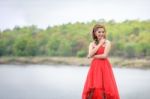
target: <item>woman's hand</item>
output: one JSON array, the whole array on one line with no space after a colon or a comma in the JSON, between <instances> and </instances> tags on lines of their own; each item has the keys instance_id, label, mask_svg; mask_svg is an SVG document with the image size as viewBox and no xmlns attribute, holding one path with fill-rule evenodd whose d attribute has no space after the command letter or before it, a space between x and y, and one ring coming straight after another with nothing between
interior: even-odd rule
<instances>
[{"instance_id":1,"label":"woman's hand","mask_svg":"<svg viewBox=\"0 0 150 99\"><path fill-rule=\"evenodd\" d=\"M107 39L103 38L101 40L100 38L99 45L102 45L106 40Z\"/></svg>"},{"instance_id":2,"label":"woman's hand","mask_svg":"<svg viewBox=\"0 0 150 99\"><path fill-rule=\"evenodd\" d=\"M99 48L105 41L107 39L102 38L99 42L98 46L97 44L96 46L94 42L90 43L89 48L89 53L87 57L88 58L93 58L93 57Z\"/></svg>"},{"instance_id":3,"label":"woman's hand","mask_svg":"<svg viewBox=\"0 0 150 99\"><path fill-rule=\"evenodd\" d=\"M97 58L102 59L107 58L111 48L111 44L110 41L107 41L106 46L105 44L105 49L103 54L95 55L91 58Z\"/></svg>"}]
</instances>

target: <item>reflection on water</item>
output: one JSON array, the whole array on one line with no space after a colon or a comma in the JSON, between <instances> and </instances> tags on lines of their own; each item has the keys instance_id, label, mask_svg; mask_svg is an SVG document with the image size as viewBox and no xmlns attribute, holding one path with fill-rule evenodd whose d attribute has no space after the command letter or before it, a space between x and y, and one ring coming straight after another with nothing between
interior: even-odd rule
<instances>
[{"instance_id":1,"label":"reflection on water","mask_svg":"<svg viewBox=\"0 0 150 99\"><path fill-rule=\"evenodd\" d=\"M81 96L83 87L89 67L68 66L59 66L39 65L16 66L14 66L16 65L0 65L0 99L81 99ZM121 98L122 99L149 99L150 95L149 93L150 91L150 70L127 69L125 69L113 68L118 87Z\"/></svg>"}]
</instances>

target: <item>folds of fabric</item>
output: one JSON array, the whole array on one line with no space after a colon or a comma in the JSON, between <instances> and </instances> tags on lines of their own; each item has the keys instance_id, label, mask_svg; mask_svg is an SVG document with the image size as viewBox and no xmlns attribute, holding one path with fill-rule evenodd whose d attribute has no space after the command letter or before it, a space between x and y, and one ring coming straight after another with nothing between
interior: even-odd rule
<instances>
[{"instance_id":1,"label":"folds of fabric","mask_svg":"<svg viewBox=\"0 0 150 99\"><path fill-rule=\"evenodd\" d=\"M120 99L117 87L114 76L113 72L112 67L108 59L107 58L105 59L95 59L97 58L93 59L90 65L90 66L86 79L84 87L82 94L82 99L87 99L88 96L91 90L94 89L94 92L92 96L92 99ZM104 52L103 51L102 49L98 49L102 51L97 51L100 53Z\"/></svg>"}]
</instances>

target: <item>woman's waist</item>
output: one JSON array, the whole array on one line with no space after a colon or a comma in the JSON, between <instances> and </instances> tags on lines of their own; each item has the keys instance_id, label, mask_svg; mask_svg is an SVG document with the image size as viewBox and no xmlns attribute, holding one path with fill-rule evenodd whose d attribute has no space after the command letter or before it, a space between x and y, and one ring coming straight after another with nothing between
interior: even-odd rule
<instances>
[{"instance_id":1,"label":"woman's waist","mask_svg":"<svg viewBox=\"0 0 150 99\"><path fill-rule=\"evenodd\" d=\"M93 58L92 61L108 61L108 58Z\"/></svg>"}]
</instances>

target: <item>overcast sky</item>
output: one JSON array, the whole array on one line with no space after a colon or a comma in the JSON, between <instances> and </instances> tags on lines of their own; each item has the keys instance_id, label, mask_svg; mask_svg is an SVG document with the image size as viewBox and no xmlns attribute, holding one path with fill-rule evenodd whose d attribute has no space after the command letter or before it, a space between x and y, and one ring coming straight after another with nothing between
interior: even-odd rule
<instances>
[{"instance_id":1,"label":"overcast sky","mask_svg":"<svg viewBox=\"0 0 150 99\"><path fill-rule=\"evenodd\" d=\"M109 20L113 19L116 21L122 21L128 19L134 19L145 20L150 19L150 0L0 0L0 30L2 30L8 28L12 28L17 25L18 26L23 26L32 25L32 24L36 25L40 28L46 28L49 24L50 26L62 24L70 22L77 22L75 21L85 22L90 21L94 19L96 20L101 19Z\"/></svg>"}]
</instances>

